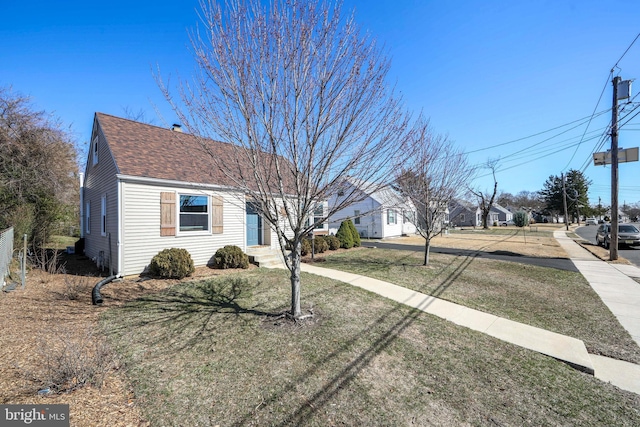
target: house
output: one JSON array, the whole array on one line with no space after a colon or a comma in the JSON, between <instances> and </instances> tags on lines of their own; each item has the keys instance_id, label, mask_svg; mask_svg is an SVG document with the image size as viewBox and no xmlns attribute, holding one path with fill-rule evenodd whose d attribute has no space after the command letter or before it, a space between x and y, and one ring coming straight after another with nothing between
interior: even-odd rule
<instances>
[{"instance_id":1,"label":"house","mask_svg":"<svg viewBox=\"0 0 640 427\"><path fill-rule=\"evenodd\" d=\"M227 245L236 245L244 251L253 246L279 247L276 235L270 227L266 226L254 204L234 186L234 180L212 166L211 155L231 161L234 146L210 140L206 152L195 136L181 132L178 126L168 129L141 123L101 113L95 113L88 156L85 171L81 178L81 228L85 255L95 261L98 266L109 270L116 275L136 275L142 273L155 255L165 248L184 248L191 254L195 265L206 265L211 261L217 249Z\"/></svg>"},{"instance_id":2,"label":"house","mask_svg":"<svg viewBox=\"0 0 640 427\"><path fill-rule=\"evenodd\" d=\"M336 211L328 220L330 233L335 234L342 221L351 219L362 238L386 238L412 234L416 232L415 220L416 216L415 207L411 201L404 198L390 186L385 186L381 188L370 183L364 182L351 178L346 178L338 192L330 197L328 201L328 208L332 209L343 201L346 194L355 194L354 201L347 207Z\"/></svg>"},{"instance_id":3,"label":"house","mask_svg":"<svg viewBox=\"0 0 640 427\"><path fill-rule=\"evenodd\" d=\"M513 213L507 209L497 204L493 204L490 210L489 225L493 225L496 223L501 223L513 220Z\"/></svg>"},{"instance_id":4,"label":"house","mask_svg":"<svg viewBox=\"0 0 640 427\"><path fill-rule=\"evenodd\" d=\"M475 227L482 226L482 214L480 209L477 205L461 200L452 200L449 205L449 216L450 224L455 227L462 227L467 226Z\"/></svg>"}]
</instances>

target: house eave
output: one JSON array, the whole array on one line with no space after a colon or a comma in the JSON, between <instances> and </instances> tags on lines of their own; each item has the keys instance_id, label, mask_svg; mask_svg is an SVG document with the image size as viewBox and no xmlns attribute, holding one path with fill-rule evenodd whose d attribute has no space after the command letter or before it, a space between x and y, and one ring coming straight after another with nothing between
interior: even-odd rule
<instances>
[{"instance_id":1,"label":"house eave","mask_svg":"<svg viewBox=\"0 0 640 427\"><path fill-rule=\"evenodd\" d=\"M232 191L240 191L238 188L230 186L226 186L211 184L173 180L169 180L156 178L135 176L122 174L117 174L116 177L119 182L144 184L148 185L177 187L195 189L217 190Z\"/></svg>"}]
</instances>

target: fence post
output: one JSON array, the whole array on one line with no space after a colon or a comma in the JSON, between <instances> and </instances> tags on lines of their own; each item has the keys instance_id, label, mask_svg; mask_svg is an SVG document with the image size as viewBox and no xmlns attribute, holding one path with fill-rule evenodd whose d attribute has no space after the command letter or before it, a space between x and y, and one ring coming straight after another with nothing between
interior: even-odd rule
<instances>
[{"instance_id":1,"label":"fence post","mask_svg":"<svg viewBox=\"0 0 640 427\"><path fill-rule=\"evenodd\" d=\"M27 251L27 234L23 234L23 249L22 270L21 275L22 283L22 287L23 291L25 289L26 281L26 273Z\"/></svg>"}]
</instances>

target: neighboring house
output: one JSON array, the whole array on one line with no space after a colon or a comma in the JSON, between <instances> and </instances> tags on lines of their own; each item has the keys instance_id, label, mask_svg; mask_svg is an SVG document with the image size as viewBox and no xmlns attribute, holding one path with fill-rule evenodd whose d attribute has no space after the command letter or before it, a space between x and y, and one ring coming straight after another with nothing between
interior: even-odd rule
<instances>
[{"instance_id":1,"label":"neighboring house","mask_svg":"<svg viewBox=\"0 0 640 427\"><path fill-rule=\"evenodd\" d=\"M480 208L476 205L460 200L452 200L449 205L449 218L451 226L456 227L470 226L475 227L482 226L482 214Z\"/></svg>"},{"instance_id":2,"label":"neighboring house","mask_svg":"<svg viewBox=\"0 0 640 427\"><path fill-rule=\"evenodd\" d=\"M338 211L328 219L329 231L334 235L343 220L351 219L362 238L386 238L412 234L416 233L415 218L415 207L412 203L401 196L399 192L388 186L380 189L375 188L369 183L358 181L352 178L347 178L341 190L329 198L328 204L330 208L339 204L346 194L357 193L356 201L345 208Z\"/></svg>"},{"instance_id":3,"label":"neighboring house","mask_svg":"<svg viewBox=\"0 0 640 427\"><path fill-rule=\"evenodd\" d=\"M181 132L177 126L170 130L96 112L94 120L90 147L84 175L81 179L81 226L85 254L103 268L109 269L117 275L132 275L142 273L155 255L165 248L183 248L190 252L196 266L209 264L217 249L227 245L237 245L246 252L248 247L260 245L278 248L277 236L262 220L251 201L241 192L234 188L232 180L213 167L210 155L216 155L223 159L232 157L232 145L210 141L209 152L205 153L195 137Z\"/></svg>"},{"instance_id":4,"label":"neighboring house","mask_svg":"<svg viewBox=\"0 0 640 427\"><path fill-rule=\"evenodd\" d=\"M493 204L490 210L490 218L489 225L494 225L497 221L498 223L502 222L511 221L513 218L513 213L507 209L497 204Z\"/></svg>"}]
</instances>

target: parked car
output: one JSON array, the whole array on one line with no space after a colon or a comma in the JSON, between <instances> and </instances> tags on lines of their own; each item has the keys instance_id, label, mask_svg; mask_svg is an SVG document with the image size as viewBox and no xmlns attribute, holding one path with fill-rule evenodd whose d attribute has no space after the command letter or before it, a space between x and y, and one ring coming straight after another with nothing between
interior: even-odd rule
<instances>
[{"instance_id":1,"label":"parked car","mask_svg":"<svg viewBox=\"0 0 640 427\"><path fill-rule=\"evenodd\" d=\"M510 220L506 221L499 221L499 225L502 226L511 226L515 225L515 222L513 220Z\"/></svg>"},{"instance_id":2,"label":"parked car","mask_svg":"<svg viewBox=\"0 0 640 427\"><path fill-rule=\"evenodd\" d=\"M622 224L618 226L618 245L635 246L640 246L640 230L635 226L631 224ZM610 236L611 224L601 224L598 228L596 234L596 244L604 246L607 250L610 245Z\"/></svg>"},{"instance_id":3,"label":"parked car","mask_svg":"<svg viewBox=\"0 0 640 427\"><path fill-rule=\"evenodd\" d=\"M585 223L586 226L593 225L597 225L598 222L597 222L596 218L592 217L590 218L586 218Z\"/></svg>"}]
</instances>

